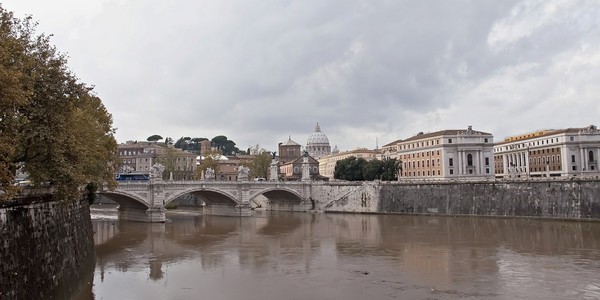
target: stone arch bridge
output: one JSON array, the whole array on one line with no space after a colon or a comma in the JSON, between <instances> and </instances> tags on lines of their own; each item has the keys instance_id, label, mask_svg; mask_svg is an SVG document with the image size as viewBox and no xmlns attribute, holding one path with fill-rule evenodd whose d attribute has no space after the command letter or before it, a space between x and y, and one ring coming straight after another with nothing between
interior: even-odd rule
<instances>
[{"instance_id":1,"label":"stone arch bridge","mask_svg":"<svg viewBox=\"0 0 600 300\"><path fill-rule=\"evenodd\" d=\"M166 181L153 179L148 181L135 181L121 182L115 190L102 189L99 194L119 204L119 215L121 219L145 222L165 222L165 206L181 196L190 195L196 196L204 202L203 213L212 215L233 216L251 216L252 201L261 196L266 197L272 208L280 210L303 211L314 209L314 202L311 197L312 182L237 181Z\"/></svg>"}]
</instances>

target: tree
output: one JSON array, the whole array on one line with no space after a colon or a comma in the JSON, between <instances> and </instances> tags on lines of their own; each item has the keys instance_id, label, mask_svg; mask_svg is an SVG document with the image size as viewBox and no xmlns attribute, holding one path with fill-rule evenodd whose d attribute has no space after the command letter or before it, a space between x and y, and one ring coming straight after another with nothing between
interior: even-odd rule
<instances>
[{"instance_id":1,"label":"tree","mask_svg":"<svg viewBox=\"0 0 600 300\"><path fill-rule=\"evenodd\" d=\"M172 172L175 172L176 168L176 151L178 151L171 147L165 147L165 151L164 154L159 157L157 161L165 167L162 177L165 180L167 180Z\"/></svg>"},{"instance_id":2,"label":"tree","mask_svg":"<svg viewBox=\"0 0 600 300\"><path fill-rule=\"evenodd\" d=\"M222 156L222 152L220 150L216 149L214 150L210 150L206 152L201 161L199 166L196 169L196 173L195 175L196 179L201 179L201 174L206 171L209 167L213 169L216 175L217 173L218 175L219 163L220 157Z\"/></svg>"},{"instance_id":3,"label":"tree","mask_svg":"<svg viewBox=\"0 0 600 300\"><path fill-rule=\"evenodd\" d=\"M398 160L394 158L385 158L382 162L382 167L381 180L388 181L394 181L398 180L398 173L400 169L401 162Z\"/></svg>"},{"instance_id":4,"label":"tree","mask_svg":"<svg viewBox=\"0 0 600 300\"><path fill-rule=\"evenodd\" d=\"M364 169L367 162L364 158L357 158L351 155L350 157L337 161L334 171L334 178L337 179L353 181L360 181L364 180L363 173L364 175Z\"/></svg>"},{"instance_id":5,"label":"tree","mask_svg":"<svg viewBox=\"0 0 600 300\"><path fill-rule=\"evenodd\" d=\"M372 181L380 178L381 175L383 170L383 162L379 160L374 159L369 161L365 163L363 176L364 180L368 181Z\"/></svg>"},{"instance_id":6,"label":"tree","mask_svg":"<svg viewBox=\"0 0 600 300\"><path fill-rule=\"evenodd\" d=\"M31 182L36 185L49 184L54 188L55 196L62 201L80 199L84 193L81 187L91 182L99 186L106 183L112 186L116 185L113 174L117 159L112 117L107 111L99 98L94 95L93 88L81 82L69 70L65 55L58 52L55 47L50 45L48 36L35 34L36 23L32 22L30 17L21 20L14 18L12 13L5 11L0 5L0 189L6 191L0 197L8 198L15 194L13 183L16 168L21 168L27 173Z\"/></svg>"},{"instance_id":7,"label":"tree","mask_svg":"<svg viewBox=\"0 0 600 300\"><path fill-rule=\"evenodd\" d=\"M211 141L213 147L222 151L222 153L226 154L227 155L231 155L239 152L239 148L235 147L236 143L230 140L225 136L223 135L218 135L220 136L215 136Z\"/></svg>"},{"instance_id":8,"label":"tree","mask_svg":"<svg viewBox=\"0 0 600 300\"><path fill-rule=\"evenodd\" d=\"M159 135L155 134L156 135L153 135L147 138L147 141L154 142L158 141L163 139L163 137Z\"/></svg>"},{"instance_id":9,"label":"tree","mask_svg":"<svg viewBox=\"0 0 600 300\"><path fill-rule=\"evenodd\" d=\"M272 154L265 149L261 148L258 144L253 147L249 148L249 153L254 156L251 162L247 166L250 170L251 175L256 178L267 178L272 158Z\"/></svg>"}]
</instances>

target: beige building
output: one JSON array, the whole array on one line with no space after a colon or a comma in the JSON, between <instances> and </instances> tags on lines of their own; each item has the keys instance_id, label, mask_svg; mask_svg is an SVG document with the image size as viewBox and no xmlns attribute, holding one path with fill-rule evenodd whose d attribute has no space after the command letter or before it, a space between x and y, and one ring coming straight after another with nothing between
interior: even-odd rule
<instances>
[{"instance_id":1,"label":"beige building","mask_svg":"<svg viewBox=\"0 0 600 300\"><path fill-rule=\"evenodd\" d=\"M323 176L327 177L330 181L334 179L334 174L335 168L337 161L353 156L357 158L362 158L368 161L372 160L377 158L380 152L379 150L371 150L364 148L358 148L350 151L339 152L322 157L318 160L319 166L319 173Z\"/></svg>"},{"instance_id":2,"label":"beige building","mask_svg":"<svg viewBox=\"0 0 600 300\"><path fill-rule=\"evenodd\" d=\"M600 132L594 124L583 128L571 128L555 130L544 130L518 136L510 137L501 142L494 145L494 152L495 174L497 178L557 177L572 176L596 176L600 175L598 160L600 156Z\"/></svg>"},{"instance_id":3,"label":"beige building","mask_svg":"<svg viewBox=\"0 0 600 300\"><path fill-rule=\"evenodd\" d=\"M279 155L278 160L278 166L279 170L278 173L281 179L293 181L294 180L301 180L302 176L303 155L302 146L289 138L287 142L278 144ZM319 180L323 179L319 173L319 165L318 161L306 153L308 159L310 179Z\"/></svg>"},{"instance_id":4,"label":"beige building","mask_svg":"<svg viewBox=\"0 0 600 300\"><path fill-rule=\"evenodd\" d=\"M383 146L382 151L382 157L396 158L401 161L402 169L398 180L447 180L454 179L477 180L494 179L493 148L493 134L473 130L470 125L466 130L445 130L429 133L421 133L404 140L399 140Z\"/></svg>"},{"instance_id":5,"label":"beige building","mask_svg":"<svg viewBox=\"0 0 600 300\"><path fill-rule=\"evenodd\" d=\"M193 180L196 167L196 154L195 154L168 146L163 143L149 142L127 141L126 143L118 145L118 152L120 159L119 165L117 169L119 173L149 173L152 167L156 163L160 163L166 167L165 173L163 175L164 179L172 178L175 180Z\"/></svg>"}]
</instances>

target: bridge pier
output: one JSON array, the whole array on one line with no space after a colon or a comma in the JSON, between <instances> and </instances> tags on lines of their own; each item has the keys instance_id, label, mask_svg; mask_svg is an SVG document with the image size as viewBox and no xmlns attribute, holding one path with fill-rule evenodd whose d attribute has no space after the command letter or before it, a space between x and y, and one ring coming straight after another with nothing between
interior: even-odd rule
<instances>
[{"instance_id":1,"label":"bridge pier","mask_svg":"<svg viewBox=\"0 0 600 300\"><path fill-rule=\"evenodd\" d=\"M152 223L164 223L166 219L164 209L163 207L153 207L145 209L124 206L120 205L118 211L118 216L120 220L125 220L130 221Z\"/></svg>"},{"instance_id":2,"label":"bridge pier","mask_svg":"<svg viewBox=\"0 0 600 300\"><path fill-rule=\"evenodd\" d=\"M203 207L203 215L223 216L240 217L251 217L252 213L250 205L237 205L233 206L228 204L210 204Z\"/></svg>"}]
</instances>

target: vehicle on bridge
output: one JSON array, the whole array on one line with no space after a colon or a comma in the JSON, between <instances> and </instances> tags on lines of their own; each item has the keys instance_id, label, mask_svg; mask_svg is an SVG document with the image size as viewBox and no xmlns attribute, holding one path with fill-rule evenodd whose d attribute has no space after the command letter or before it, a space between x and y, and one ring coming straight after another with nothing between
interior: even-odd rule
<instances>
[{"instance_id":1,"label":"vehicle on bridge","mask_svg":"<svg viewBox=\"0 0 600 300\"><path fill-rule=\"evenodd\" d=\"M150 180L150 175L146 173L119 173L115 175L115 179L118 181L146 181Z\"/></svg>"}]
</instances>

